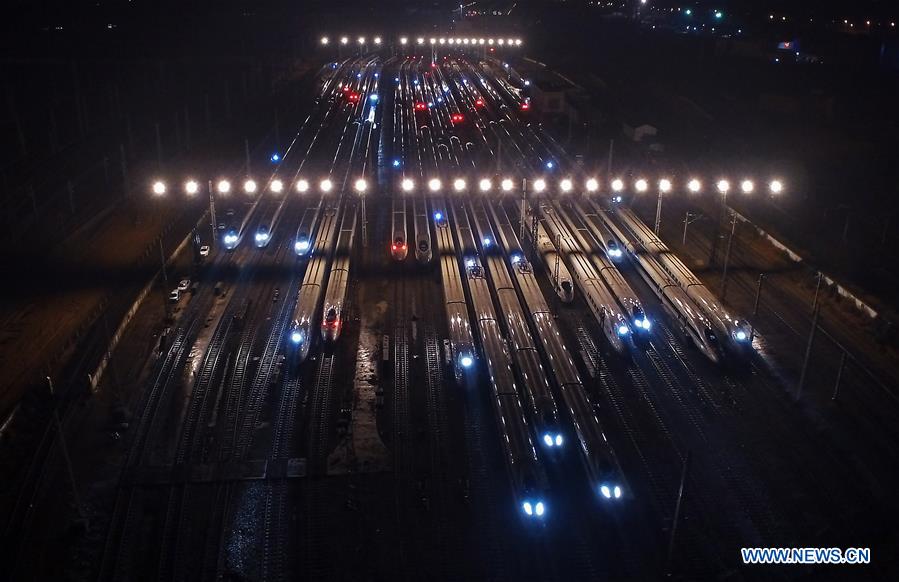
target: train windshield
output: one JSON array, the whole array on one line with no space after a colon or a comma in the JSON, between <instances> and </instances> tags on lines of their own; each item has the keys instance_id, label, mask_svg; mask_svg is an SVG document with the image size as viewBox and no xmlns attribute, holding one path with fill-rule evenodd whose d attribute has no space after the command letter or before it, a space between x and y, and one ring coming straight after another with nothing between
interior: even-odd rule
<instances>
[{"instance_id":1,"label":"train windshield","mask_svg":"<svg viewBox=\"0 0 899 582\"><path fill-rule=\"evenodd\" d=\"M336 308L332 307L327 311L325 319L326 323L332 323L336 322L337 318L337 313Z\"/></svg>"}]
</instances>

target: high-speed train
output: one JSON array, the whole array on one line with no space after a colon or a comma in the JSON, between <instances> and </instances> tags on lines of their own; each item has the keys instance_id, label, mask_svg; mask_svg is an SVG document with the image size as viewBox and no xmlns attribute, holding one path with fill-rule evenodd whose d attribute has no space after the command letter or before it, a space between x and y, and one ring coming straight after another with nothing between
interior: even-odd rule
<instances>
[{"instance_id":1,"label":"high-speed train","mask_svg":"<svg viewBox=\"0 0 899 582\"><path fill-rule=\"evenodd\" d=\"M590 488L600 501L617 502L626 496L626 482L616 455L604 432L577 371L575 364L561 337L555 318L547 305L530 265L525 258L516 235L516 231L502 206L495 204L489 208L496 227L496 233L507 259L507 268L516 284L522 304L529 315L534 337L538 339L548 367L555 379L561 404L569 416L579 445L580 455L588 477Z\"/></svg>"},{"instance_id":2,"label":"high-speed train","mask_svg":"<svg viewBox=\"0 0 899 582\"><path fill-rule=\"evenodd\" d=\"M563 302L568 303L572 302L574 298L574 285L569 270L562 260L557 250L542 224L538 222L536 233L536 247L548 272L554 288L557 294Z\"/></svg>"},{"instance_id":3,"label":"high-speed train","mask_svg":"<svg viewBox=\"0 0 899 582\"><path fill-rule=\"evenodd\" d=\"M618 303L617 298L612 295L586 255L576 245L566 227L550 206L542 205L540 209L543 221L549 233L560 240L560 250L570 264L572 273L588 306L593 314L604 336L612 348L619 354L624 354L628 349L632 340L631 324Z\"/></svg>"},{"instance_id":4,"label":"high-speed train","mask_svg":"<svg viewBox=\"0 0 899 582\"><path fill-rule=\"evenodd\" d=\"M536 442L549 451L559 451L566 445L560 420L558 407L551 391L546 372L541 363L540 356L527 322L527 318L505 264L502 251L491 228L486 210L481 203L472 203L470 207L472 222L476 229L482 256L495 292L507 333L509 346L524 389L521 396Z\"/></svg>"},{"instance_id":5,"label":"high-speed train","mask_svg":"<svg viewBox=\"0 0 899 582\"><path fill-rule=\"evenodd\" d=\"M585 203L577 206L578 211L584 222L591 231L608 258L614 263L621 263L624 259L624 254L623 250L615 238L608 230L600 216L603 212L595 201L590 200Z\"/></svg>"},{"instance_id":6,"label":"high-speed train","mask_svg":"<svg viewBox=\"0 0 899 582\"><path fill-rule=\"evenodd\" d=\"M653 255L659 265L687 294L696 306L717 329L721 338L727 342L728 350L741 352L749 348L750 329L747 323L732 315L711 292L655 234L628 208L618 207L615 214L621 225L633 238L636 242Z\"/></svg>"},{"instance_id":7,"label":"high-speed train","mask_svg":"<svg viewBox=\"0 0 899 582\"><path fill-rule=\"evenodd\" d=\"M422 264L430 264L433 253L432 253L430 229L430 222L428 213L426 200L420 200L416 198L413 201L413 205L415 238L416 242L415 251L416 260Z\"/></svg>"},{"instance_id":8,"label":"high-speed train","mask_svg":"<svg viewBox=\"0 0 899 582\"><path fill-rule=\"evenodd\" d=\"M716 330L709 319L699 310L693 301L680 286L657 262L654 256L633 238L629 231L621 228L607 217L602 215L606 225L637 263L639 272L644 280L659 298L664 308L676 321L687 340L712 362L717 363L723 359L723 346Z\"/></svg>"},{"instance_id":9,"label":"high-speed train","mask_svg":"<svg viewBox=\"0 0 899 582\"><path fill-rule=\"evenodd\" d=\"M447 317L454 374L458 382L463 382L473 370L476 362L476 353L469 319L467 302L465 296L454 245L445 208L441 203L435 203L433 216L435 225L436 238L441 267L441 278L443 285L445 307Z\"/></svg>"},{"instance_id":10,"label":"high-speed train","mask_svg":"<svg viewBox=\"0 0 899 582\"><path fill-rule=\"evenodd\" d=\"M393 200L392 226L391 255L395 261L404 261L408 254L408 248L406 228L406 200L395 196Z\"/></svg>"},{"instance_id":11,"label":"high-speed train","mask_svg":"<svg viewBox=\"0 0 899 582\"><path fill-rule=\"evenodd\" d=\"M578 212L571 212L564 208L562 204L555 202L554 207L559 217L570 227L570 231L582 248L587 251L597 272L617 299L621 307L627 315L632 326L638 333L646 334L651 330L651 321L643 309L642 302L621 274L615 265L611 263L605 254L598 251L593 235L581 220Z\"/></svg>"},{"instance_id":12,"label":"high-speed train","mask_svg":"<svg viewBox=\"0 0 899 582\"><path fill-rule=\"evenodd\" d=\"M321 302L329 272L329 268L335 237L337 233L340 206L338 201L331 201L323 211L321 223L317 233L314 249L299 290L293 317L288 336L296 363L302 363L307 358L314 339L313 330L321 313Z\"/></svg>"},{"instance_id":13,"label":"high-speed train","mask_svg":"<svg viewBox=\"0 0 899 582\"><path fill-rule=\"evenodd\" d=\"M322 202L320 199L317 204L306 208L303 213L299 222L294 241L294 251L298 257L303 257L307 256L312 248L315 225L322 207Z\"/></svg>"},{"instance_id":14,"label":"high-speed train","mask_svg":"<svg viewBox=\"0 0 899 582\"><path fill-rule=\"evenodd\" d=\"M346 208L337 242L324 301L321 327L323 340L327 343L336 342L343 328L343 312L349 279L350 261L357 218L356 207Z\"/></svg>"},{"instance_id":15,"label":"high-speed train","mask_svg":"<svg viewBox=\"0 0 899 582\"><path fill-rule=\"evenodd\" d=\"M457 233L465 271L465 278L472 300L472 306L476 316L483 352L492 389L497 423L501 434L508 471L522 516L528 520L542 521L548 509L547 493L548 487L546 476L531 438L512 368L512 359L497 318L484 268L481 264L464 212L457 207L454 212Z\"/></svg>"}]
</instances>

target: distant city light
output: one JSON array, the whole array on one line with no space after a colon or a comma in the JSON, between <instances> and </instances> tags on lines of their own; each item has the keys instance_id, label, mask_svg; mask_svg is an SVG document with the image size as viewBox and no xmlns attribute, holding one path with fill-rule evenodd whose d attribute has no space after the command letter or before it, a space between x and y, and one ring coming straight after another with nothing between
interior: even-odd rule
<instances>
[{"instance_id":1,"label":"distant city light","mask_svg":"<svg viewBox=\"0 0 899 582\"><path fill-rule=\"evenodd\" d=\"M770 184L770 189L772 193L776 194L780 194L783 190L783 183L779 180L773 180Z\"/></svg>"},{"instance_id":2,"label":"distant city light","mask_svg":"<svg viewBox=\"0 0 899 582\"><path fill-rule=\"evenodd\" d=\"M329 44L329 40L328 37L323 37L320 39L320 43L323 45L327 45Z\"/></svg>"}]
</instances>

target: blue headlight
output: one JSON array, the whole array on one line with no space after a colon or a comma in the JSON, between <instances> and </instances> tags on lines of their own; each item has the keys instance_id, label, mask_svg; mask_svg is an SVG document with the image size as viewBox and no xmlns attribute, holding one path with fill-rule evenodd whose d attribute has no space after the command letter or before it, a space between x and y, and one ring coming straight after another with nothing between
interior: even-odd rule
<instances>
[{"instance_id":1,"label":"blue headlight","mask_svg":"<svg viewBox=\"0 0 899 582\"><path fill-rule=\"evenodd\" d=\"M623 324L618 327L617 331L620 336L624 336L625 335L629 332L629 328L625 325Z\"/></svg>"},{"instance_id":2,"label":"blue headlight","mask_svg":"<svg viewBox=\"0 0 899 582\"><path fill-rule=\"evenodd\" d=\"M555 445L560 447L563 443L563 437L560 433L555 436Z\"/></svg>"},{"instance_id":3,"label":"blue headlight","mask_svg":"<svg viewBox=\"0 0 899 582\"><path fill-rule=\"evenodd\" d=\"M308 250L310 243L306 240L300 240L302 241L297 241L295 244L295 250L298 252L302 252Z\"/></svg>"},{"instance_id":4,"label":"blue headlight","mask_svg":"<svg viewBox=\"0 0 899 582\"><path fill-rule=\"evenodd\" d=\"M474 361L472 357L467 355L465 355L460 358L460 362L461 364L464 368L468 368L472 366Z\"/></svg>"},{"instance_id":5,"label":"blue headlight","mask_svg":"<svg viewBox=\"0 0 899 582\"><path fill-rule=\"evenodd\" d=\"M523 502L522 507L526 515L530 516L533 515L533 508L532 504L528 501L524 501L526 502Z\"/></svg>"},{"instance_id":6,"label":"blue headlight","mask_svg":"<svg viewBox=\"0 0 899 582\"><path fill-rule=\"evenodd\" d=\"M610 489L608 485L603 484L600 488L600 492L605 498L610 499L612 495L611 489Z\"/></svg>"},{"instance_id":7,"label":"blue headlight","mask_svg":"<svg viewBox=\"0 0 899 582\"><path fill-rule=\"evenodd\" d=\"M543 502L542 501L538 501L535 506L535 512L537 516L543 516L545 512L545 507Z\"/></svg>"},{"instance_id":8,"label":"blue headlight","mask_svg":"<svg viewBox=\"0 0 899 582\"><path fill-rule=\"evenodd\" d=\"M489 237L485 237L482 242L483 242L483 246L488 247L490 246L492 242L490 238Z\"/></svg>"},{"instance_id":9,"label":"blue headlight","mask_svg":"<svg viewBox=\"0 0 899 582\"><path fill-rule=\"evenodd\" d=\"M553 439L551 435L547 433L548 434L544 434L543 439L544 443L549 447L552 447L554 443Z\"/></svg>"},{"instance_id":10,"label":"blue headlight","mask_svg":"<svg viewBox=\"0 0 899 582\"><path fill-rule=\"evenodd\" d=\"M748 335L743 329L739 330L735 333L735 338L739 341L745 341L748 339Z\"/></svg>"},{"instance_id":11,"label":"blue headlight","mask_svg":"<svg viewBox=\"0 0 899 582\"><path fill-rule=\"evenodd\" d=\"M299 331L295 331L291 334L290 338L293 343L297 344L301 343L302 339L302 335Z\"/></svg>"}]
</instances>

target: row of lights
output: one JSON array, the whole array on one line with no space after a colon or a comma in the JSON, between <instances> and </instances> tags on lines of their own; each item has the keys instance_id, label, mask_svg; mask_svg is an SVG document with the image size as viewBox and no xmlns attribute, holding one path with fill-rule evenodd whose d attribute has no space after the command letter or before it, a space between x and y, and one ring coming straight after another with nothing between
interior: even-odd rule
<instances>
[{"instance_id":1,"label":"row of lights","mask_svg":"<svg viewBox=\"0 0 899 582\"><path fill-rule=\"evenodd\" d=\"M421 45L429 44L434 45L476 45L521 46L524 42L519 38L500 38L496 39L492 38L434 37L427 38L423 37L417 37L414 44ZM339 38L339 44L345 46L350 44L351 40L349 36L343 36ZM398 40L401 45L406 45L411 43L413 40L406 36L401 36ZM364 36L360 36L355 40L358 45L363 46L368 43L368 39ZM322 46L328 46L331 42L331 38L324 36L319 39ZM375 36L372 40L374 45L380 46L384 40L379 36Z\"/></svg>"},{"instance_id":2,"label":"row of lights","mask_svg":"<svg viewBox=\"0 0 899 582\"><path fill-rule=\"evenodd\" d=\"M648 192L651 183L645 178L638 178L632 184L633 190L638 193ZM499 180L499 189L504 192L512 192L515 188L517 180L507 177ZM558 189L563 193L571 193L575 187L575 181L570 178L563 178L558 183ZM745 194L752 194L756 189L756 183L750 179L745 179L738 183L739 189ZM657 184L658 192L669 193L674 189L674 182L668 178L661 178ZM549 186L548 182L541 177L530 182L533 191L540 193L545 192ZM692 178L686 184L686 189L692 193L700 193L704 187L699 178ZM223 179L216 182L215 189L220 194L229 194L233 187L229 180ZM600 184L598 178L587 178L584 182L584 189L591 193L599 192ZM611 191L618 193L623 192L628 186L622 178L615 178L609 184ZM489 192L493 190L494 184L493 179L484 177L478 181L477 186L481 192ZM432 192L440 192L443 188L442 179L434 177L426 182L427 189ZM403 192L410 193L415 191L417 183L411 178L404 178L399 185ZM715 189L722 194L726 194L733 188L729 180L722 179L715 182ZM453 179L451 184L454 191L463 192L468 189L468 182L462 177ZM249 194L257 193L259 186L255 180L249 178L243 182L243 191ZM782 181L775 179L768 182L768 189L773 194L780 194L785 189ZM184 191L189 195L196 195L200 189L199 183L194 180L188 180L184 185ZM285 185L281 179L273 179L268 186L269 191L278 194L284 191ZM368 180L359 177L353 184L355 191L361 194L365 193L369 187ZM335 185L329 177L319 181L319 191L326 193L331 192ZM156 195L164 195L167 191L167 185L162 181L155 181L152 186L152 192ZM310 182L305 179L298 179L294 186L297 192L304 193L310 189Z\"/></svg>"}]
</instances>

